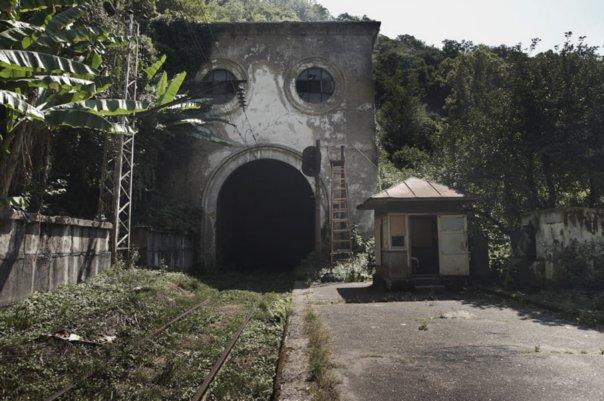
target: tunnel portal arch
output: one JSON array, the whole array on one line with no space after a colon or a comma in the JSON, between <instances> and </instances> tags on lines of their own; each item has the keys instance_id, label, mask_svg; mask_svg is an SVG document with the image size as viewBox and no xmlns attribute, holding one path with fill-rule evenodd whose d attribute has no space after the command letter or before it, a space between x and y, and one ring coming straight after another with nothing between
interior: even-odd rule
<instances>
[{"instance_id":1,"label":"tunnel portal arch","mask_svg":"<svg viewBox=\"0 0 604 401\"><path fill-rule=\"evenodd\" d=\"M301 153L288 147L276 145L259 145L247 148L228 157L212 173L203 190L202 199L203 217L201 234L202 261L205 267L211 269L216 267L218 250L217 233L218 204L220 193L225 183L235 171L246 164L261 160L270 160L284 163L293 168L306 180L314 196L316 196L314 182L312 178L304 176L301 171L302 159ZM325 226L328 207L325 183L323 172L320 181L321 217L321 227Z\"/></svg>"}]
</instances>

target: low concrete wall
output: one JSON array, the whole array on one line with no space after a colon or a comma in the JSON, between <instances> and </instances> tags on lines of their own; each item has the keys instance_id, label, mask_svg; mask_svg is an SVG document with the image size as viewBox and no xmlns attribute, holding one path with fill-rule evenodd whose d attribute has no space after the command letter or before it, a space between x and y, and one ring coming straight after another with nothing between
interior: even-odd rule
<instances>
[{"instance_id":1,"label":"low concrete wall","mask_svg":"<svg viewBox=\"0 0 604 401\"><path fill-rule=\"evenodd\" d=\"M192 236L180 233L155 230L149 227L143 226L138 226L133 229L132 245L138 250L139 256L138 264L144 266L152 266L156 267L163 263L173 269L181 271L190 271L196 263L196 250Z\"/></svg>"},{"instance_id":2,"label":"low concrete wall","mask_svg":"<svg viewBox=\"0 0 604 401\"><path fill-rule=\"evenodd\" d=\"M34 291L50 291L62 284L80 282L111 266L111 254L109 250L110 223L92 221L59 216L47 216L25 213L5 208L0 210L0 305L9 304L25 297Z\"/></svg>"},{"instance_id":3,"label":"low concrete wall","mask_svg":"<svg viewBox=\"0 0 604 401\"><path fill-rule=\"evenodd\" d=\"M578 207L570 207L568 208L552 209L536 211L522 218L522 230L517 236L515 251L515 256L520 259L526 259L529 264L528 268L530 275L539 277L546 281L555 280L558 271L557 260L558 254L574 243L580 244L593 243L604 244L604 210Z\"/></svg>"}]
</instances>

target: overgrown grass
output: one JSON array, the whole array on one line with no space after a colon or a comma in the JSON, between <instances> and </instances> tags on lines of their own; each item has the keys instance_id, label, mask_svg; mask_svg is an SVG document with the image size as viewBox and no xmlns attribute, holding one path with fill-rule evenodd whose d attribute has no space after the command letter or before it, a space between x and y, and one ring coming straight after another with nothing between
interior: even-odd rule
<instances>
[{"instance_id":1,"label":"overgrown grass","mask_svg":"<svg viewBox=\"0 0 604 401\"><path fill-rule=\"evenodd\" d=\"M305 330L309 341L308 346L309 366L310 378L313 384L311 389L314 401L335 401L339 400L339 395L337 389L338 382L331 368L329 345L329 335L312 309L308 308L306 312L305 317Z\"/></svg>"},{"instance_id":2,"label":"overgrown grass","mask_svg":"<svg viewBox=\"0 0 604 401\"><path fill-rule=\"evenodd\" d=\"M325 277L329 276L331 281L348 282L361 282L371 280L374 272L374 246L373 239L364 239L355 226L351 232L353 256L347 260L341 260L331 267L329 255L323 254L312 253L302 261L295 271L295 276L297 280L304 281L308 283L322 281Z\"/></svg>"},{"instance_id":3,"label":"overgrown grass","mask_svg":"<svg viewBox=\"0 0 604 401\"><path fill-rule=\"evenodd\" d=\"M280 343L289 305L289 283L281 278L269 280L264 275L262 285L254 278L242 276L224 278L219 276L198 279L183 274L139 269L132 270L114 269L101 274L87 283L65 286L51 293L35 294L19 303L0 310L0 400L43 399L69 383L81 381L91 372L90 378L78 384L77 390L69 393L61 399L82 400L112 399L127 400L189 400L230 338L253 306L258 309L234 350L232 356L212 387L209 399L268 400L272 397L274 378ZM50 339L45 336L63 330L89 339L99 335L114 335L118 338L112 346L91 346ZM141 341L152 331L191 306L205 300L206 305L149 341Z\"/></svg>"}]
</instances>

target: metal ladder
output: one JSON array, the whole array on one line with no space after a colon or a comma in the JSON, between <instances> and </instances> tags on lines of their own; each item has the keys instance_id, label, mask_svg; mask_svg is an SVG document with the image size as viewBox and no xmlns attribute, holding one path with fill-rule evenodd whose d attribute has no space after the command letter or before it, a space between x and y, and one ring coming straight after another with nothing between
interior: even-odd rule
<instances>
[{"instance_id":1,"label":"metal ladder","mask_svg":"<svg viewBox=\"0 0 604 401\"><path fill-rule=\"evenodd\" d=\"M350 258L352 254L351 227L349 219L348 202L348 193L345 169L344 146L340 147L340 158L335 160L330 157L331 179L331 263L332 267L337 261Z\"/></svg>"}]
</instances>

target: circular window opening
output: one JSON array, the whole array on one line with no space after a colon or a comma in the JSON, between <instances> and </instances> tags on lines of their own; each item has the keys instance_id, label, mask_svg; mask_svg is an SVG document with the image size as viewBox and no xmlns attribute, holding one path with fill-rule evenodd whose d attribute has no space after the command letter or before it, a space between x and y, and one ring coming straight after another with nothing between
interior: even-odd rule
<instances>
[{"instance_id":1,"label":"circular window opening","mask_svg":"<svg viewBox=\"0 0 604 401\"><path fill-rule=\"evenodd\" d=\"M214 104L225 104L231 101L235 96L239 82L235 75L229 71L224 69L214 69L207 73L202 80L202 86L203 94L213 99Z\"/></svg>"},{"instance_id":2,"label":"circular window opening","mask_svg":"<svg viewBox=\"0 0 604 401\"><path fill-rule=\"evenodd\" d=\"M301 72L296 79L296 90L301 99L310 103L321 103L326 101L333 95L335 88L335 84L332 75L324 69L316 67L309 68Z\"/></svg>"}]
</instances>

